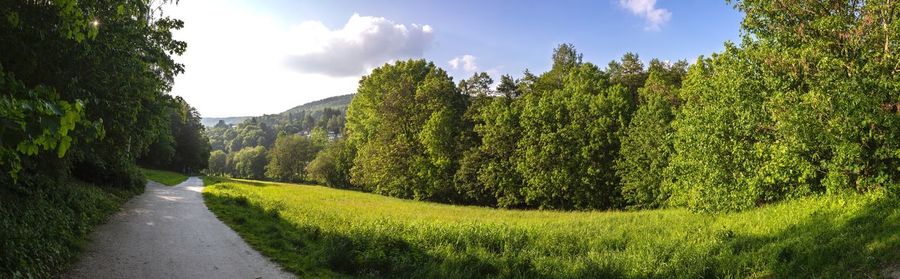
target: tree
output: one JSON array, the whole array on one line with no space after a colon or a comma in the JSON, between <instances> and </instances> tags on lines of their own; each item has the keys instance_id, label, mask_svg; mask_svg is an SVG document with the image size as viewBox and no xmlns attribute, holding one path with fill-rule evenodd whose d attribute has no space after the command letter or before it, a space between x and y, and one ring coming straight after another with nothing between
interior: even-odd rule
<instances>
[{"instance_id":1,"label":"tree","mask_svg":"<svg viewBox=\"0 0 900 279\"><path fill-rule=\"evenodd\" d=\"M508 99L517 98L522 94L518 88L517 81L512 78L511 76L507 75L502 75L501 78L500 83L497 88L497 92Z\"/></svg>"},{"instance_id":2,"label":"tree","mask_svg":"<svg viewBox=\"0 0 900 279\"><path fill-rule=\"evenodd\" d=\"M459 135L461 118L464 111L464 98L445 71L423 60L409 60L379 67L361 80L359 90L348 108L346 129L349 145L357 152L351 172L351 181L358 186L377 193L400 197L435 200L447 200L454 192L452 183L459 154L456 139Z\"/></svg>"},{"instance_id":3,"label":"tree","mask_svg":"<svg viewBox=\"0 0 900 279\"><path fill-rule=\"evenodd\" d=\"M231 140L227 142L226 146L229 152L235 152L247 147L266 146L271 147L277 135L267 124L254 117L246 120L237 125L234 130L235 135Z\"/></svg>"},{"instance_id":4,"label":"tree","mask_svg":"<svg viewBox=\"0 0 900 279\"><path fill-rule=\"evenodd\" d=\"M215 150L210 153L208 165L207 172L212 175L220 175L225 174L229 172L227 166L227 155L221 150Z\"/></svg>"},{"instance_id":5,"label":"tree","mask_svg":"<svg viewBox=\"0 0 900 279\"><path fill-rule=\"evenodd\" d=\"M769 132L776 140L766 150L767 163L761 169L765 178L760 184L762 202L769 202L807 191L843 192L848 191L865 191L900 182L900 173L895 169L900 155L896 151L900 145L900 113L897 68L900 62L896 37L900 28L900 4L890 0L834 2L826 5L812 1L797 1L791 2L754 0L750 1L734 1L737 8L746 14L742 26L746 34L742 47L752 62L763 70L767 91L773 92L766 101L774 125Z\"/></svg>"},{"instance_id":6,"label":"tree","mask_svg":"<svg viewBox=\"0 0 900 279\"><path fill-rule=\"evenodd\" d=\"M282 135L277 138L274 145L270 150L268 156L268 162L265 173L266 177L281 181L296 182L307 181L306 168L307 164L314 159L321 148L318 144L303 136L297 135Z\"/></svg>"},{"instance_id":7,"label":"tree","mask_svg":"<svg viewBox=\"0 0 900 279\"><path fill-rule=\"evenodd\" d=\"M2 172L0 182L4 182L6 177L16 179L22 167L21 163L22 157L35 155L42 151L49 150L56 151L58 157L64 157L74 138L69 134L80 122L84 122L83 104L80 100L72 103L58 99L59 95L51 88L40 86L33 88L27 88L13 76L5 73L0 64L0 89L6 93L0 97L0 131L3 136L0 142L0 165ZM30 123L36 120L41 123Z\"/></svg>"},{"instance_id":8,"label":"tree","mask_svg":"<svg viewBox=\"0 0 900 279\"><path fill-rule=\"evenodd\" d=\"M461 93L468 96L473 97L484 97L493 95L493 89L491 88L493 83L493 79L485 72L478 73L474 73L473 76L468 79L460 81L458 87Z\"/></svg>"},{"instance_id":9,"label":"tree","mask_svg":"<svg viewBox=\"0 0 900 279\"><path fill-rule=\"evenodd\" d=\"M664 205L668 198L669 193L664 185L668 177L664 171L668 166L669 158L673 152L672 140L673 134L671 124L676 112L678 103L675 84L680 84L680 80L667 79L666 69L660 68L651 68L650 75L643 88L639 90L641 103L630 122L622 138L621 150L616 162L616 170L621 180L621 186L622 195L629 207L640 208L655 208Z\"/></svg>"},{"instance_id":10,"label":"tree","mask_svg":"<svg viewBox=\"0 0 900 279\"><path fill-rule=\"evenodd\" d=\"M199 172L207 167L210 150L209 140L205 132L205 128L201 123L201 118L197 110L189 105L185 100L180 97L175 97L174 101L177 113L170 120L173 126L172 131L175 141L175 155L172 161L172 168L188 174Z\"/></svg>"},{"instance_id":11,"label":"tree","mask_svg":"<svg viewBox=\"0 0 900 279\"><path fill-rule=\"evenodd\" d=\"M464 188L462 192L466 194L472 200L478 203L492 204L497 206L506 208L523 206L525 203L520 191L524 182L520 173L516 171L516 164L518 160L516 153L518 142L522 133L520 124L521 104L513 99L502 98L494 100L482 110L480 117L481 123L475 126L475 130L478 134L482 142L477 151L477 160L472 165L463 160L461 170L465 167L472 169L478 182L470 185L481 187Z\"/></svg>"},{"instance_id":12,"label":"tree","mask_svg":"<svg viewBox=\"0 0 900 279\"><path fill-rule=\"evenodd\" d=\"M552 57L553 64L552 65L551 72L555 70L560 71L559 74L575 68L582 64L582 54L577 51L573 44L561 44L556 48L554 49Z\"/></svg>"},{"instance_id":13,"label":"tree","mask_svg":"<svg viewBox=\"0 0 900 279\"><path fill-rule=\"evenodd\" d=\"M174 77L184 69L171 58L185 51L186 43L173 39L172 31L182 27L181 21L163 16L155 7L169 1L94 1L64 0L42 1L0 0L0 194L0 236L0 277L48 278L58 276L57 271L77 251L71 241L82 238L94 223L122 200L145 189L146 181L134 162L158 140L157 135L168 127L168 96Z\"/></svg>"},{"instance_id":14,"label":"tree","mask_svg":"<svg viewBox=\"0 0 900 279\"><path fill-rule=\"evenodd\" d=\"M528 94L523 97L524 105L520 120L522 136L518 144L516 169L522 176L525 183L521 191L527 205L543 208L568 209L612 208L620 204L618 181L614 169L614 162L619 152L619 136L627 123L632 109L626 89L620 86L609 86L608 77L594 65L586 63L564 71L553 69L547 73L567 72L561 87L536 94ZM544 88L540 83L548 79L545 73L535 87ZM550 76L549 81L554 82L554 77Z\"/></svg>"},{"instance_id":15,"label":"tree","mask_svg":"<svg viewBox=\"0 0 900 279\"><path fill-rule=\"evenodd\" d=\"M226 124L221 119L214 127L205 130L208 138L209 138L210 149L215 150L228 151L227 144L232 141L236 134L230 125Z\"/></svg>"},{"instance_id":16,"label":"tree","mask_svg":"<svg viewBox=\"0 0 900 279\"><path fill-rule=\"evenodd\" d=\"M752 182L763 162L758 149L763 142L771 141L770 134L765 130L772 125L763 106L765 91L761 84L760 71L747 61L740 50L729 46L725 52L710 59L700 59L690 68L681 91L682 98L686 101L673 124L674 132L674 152L669 167L675 178L670 204L684 206L703 211L717 211L746 209L754 205L758 193Z\"/></svg>"},{"instance_id":17,"label":"tree","mask_svg":"<svg viewBox=\"0 0 900 279\"><path fill-rule=\"evenodd\" d=\"M494 204L490 194L484 190L484 186L477 180L477 173L484 158L479 150L481 140L478 134L474 132L474 127L482 123L481 115L483 108L492 101L495 92L491 87L494 80L486 73L474 73L471 78L461 81L458 86L461 93L465 95L466 107L460 127L461 132L458 139L458 146L461 155L458 162L459 166L454 175L454 186L458 200L453 202L473 203L490 205Z\"/></svg>"},{"instance_id":18,"label":"tree","mask_svg":"<svg viewBox=\"0 0 900 279\"><path fill-rule=\"evenodd\" d=\"M226 124L224 120L220 120L214 125L213 129L214 128L222 129L230 127L230 125Z\"/></svg>"},{"instance_id":19,"label":"tree","mask_svg":"<svg viewBox=\"0 0 900 279\"><path fill-rule=\"evenodd\" d=\"M355 153L346 142L345 140L340 139L330 143L321 151L316 156L307 166L306 169L310 179L328 186L338 188L354 188L349 179Z\"/></svg>"},{"instance_id":20,"label":"tree","mask_svg":"<svg viewBox=\"0 0 900 279\"><path fill-rule=\"evenodd\" d=\"M900 99L896 67L900 61L894 54L898 45L891 43L899 30L897 4L890 1L853 1L824 4L813 1L747 0L734 2L746 15L743 23L744 37L740 46L726 45L726 52L692 65L682 91L683 109L675 121L675 153L669 166L676 180L672 200L676 204L707 211L739 210L818 192L867 191L900 182L900 174L897 170L900 121L896 99Z\"/></svg>"},{"instance_id":21,"label":"tree","mask_svg":"<svg viewBox=\"0 0 900 279\"><path fill-rule=\"evenodd\" d=\"M680 88L683 80L687 73L689 63L685 60L680 60L670 64L668 61L661 61L658 59L651 59L651 60L647 69L648 80L652 75L656 75L656 79L677 88Z\"/></svg>"},{"instance_id":22,"label":"tree","mask_svg":"<svg viewBox=\"0 0 900 279\"><path fill-rule=\"evenodd\" d=\"M316 127L310 132L308 140L309 140L312 147L317 152L325 147L329 142L329 138L328 133L325 128L320 127Z\"/></svg>"},{"instance_id":23,"label":"tree","mask_svg":"<svg viewBox=\"0 0 900 279\"><path fill-rule=\"evenodd\" d=\"M198 172L206 168L209 160L210 140L207 136L198 112L180 97L169 98L168 118L166 119L169 125L166 129L161 129L157 135L157 141L151 145L145 155L138 159L141 163L151 167L166 169L189 174Z\"/></svg>"},{"instance_id":24,"label":"tree","mask_svg":"<svg viewBox=\"0 0 900 279\"><path fill-rule=\"evenodd\" d=\"M637 54L629 52L624 55L619 62L615 61L610 62L608 66L608 70L611 82L615 84L619 84L627 88L632 94L636 94L638 88L642 87L647 77L647 72L645 72L643 64Z\"/></svg>"},{"instance_id":25,"label":"tree","mask_svg":"<svg viewBox=\"0 0 900 279\"><path fill-rule=\"evenodd\" d=\"M266 164L267 166L266 155L267 155L265 147L261 146L257 146L255 147L247 147L238 151L233 154L227 164L232 171L232 176L243 178L256 179L263 179L265 174Z\"/></svg>"},{"instance_id":26,"label":"tree","mask_svg":"<svg viewBox=\"0 0 900 279\"><path fill-rule=\"evenodd\" d=\"M0 76L5 94L0 99L3 107L4 137L0 157L5 172L12 173L21 167L31 168L38 173L58 172L72 175L84 181L132 190L143 189L144 184L134 165L135 159L144 153L156 139L155 135L166 126L166 95L175 76L183 71L183 67L172 59L171 55L183 53L186 43L172 39L171 32L184 26L180 20L162 16L145 2L102 3L62 0L58 1L5 1L0 7L5 19L0 22ZM56 158L39 154L38 150L54 151ZM103 24L91 26L90 21L97 18L103 19ZM14 152L6 147L19 145ZM10 129L17 126L27 129Z\"/></svg>"}]
</instances>

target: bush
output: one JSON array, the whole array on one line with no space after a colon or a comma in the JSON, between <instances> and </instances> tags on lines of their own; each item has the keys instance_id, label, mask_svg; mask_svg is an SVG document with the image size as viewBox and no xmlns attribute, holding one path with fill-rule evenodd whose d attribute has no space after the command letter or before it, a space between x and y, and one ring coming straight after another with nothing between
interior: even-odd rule
<instances>
[{"instance_id":1,"label":"bush","mask_svg":"<svg viewBox=\"0 0 900 279\"><path fill-rule=\"evenodd\" d=\"M27 277L50 278L58 275L67 264L73 261L86 243L87 237L94 227L105 221L107 217L118 211L120 205L137 192L101 187L75 180L56 181L45 176L41 177L33 176L21 185L28 191L14 191L8 188L0 188L0 249L0 277L7 278Z\"/></svg>"},{"instance_id":2,"label":"bush","mask_svg":"<svg viewBox=\"0 0 900 279\"><path fill-rule=\"evenodd\" d=\"M323 150L318 153L315 158L306 168L307 173L311 179L317 182L331 187L340 188L354 188L349 180L350 171L353 161L354 153L343 139L339 139L332 142Z\"/></svg>"}]
</instances>

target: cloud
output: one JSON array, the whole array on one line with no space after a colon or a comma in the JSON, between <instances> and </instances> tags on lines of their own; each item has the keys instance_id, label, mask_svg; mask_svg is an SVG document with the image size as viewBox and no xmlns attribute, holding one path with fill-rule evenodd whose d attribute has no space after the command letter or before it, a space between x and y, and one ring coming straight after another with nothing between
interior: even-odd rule
<instances>
[{"instance_id":1,"label":"cloud","mask_svg":"<svg viewBox=\"0 0 900 279\"><path fill-rule=\"evenodd\" d=\"M666 9L656 8L656 0L619 0L620 7L621 6L637 16L645 18L647 25L644 30L651 31L659 31L661 26L670 20L672 13Z\"/></svg>"},{"instance_id":2,"label":"cloud","mask_svg":"<svg viewBox=\"0 0 900 279\"><path fill-rule=\"evenodd\" d=\"M172 94L183 97L205 117L224 116L260 115L266 113L278 113L297 105L327 97L355 92L358 86L359 76L338 77L298 72L284 62L289 57L318 48L315 44L303 44L296 35L301 22L285 21L259 11L245 1L231 0L216 1L216 13L209 12L209 1L181 1L178 5L166 6L167 15L185 20L185 28L172 33L174 37L188 43L187 51L176 60L186 65L186 72L176 77Z\"/></svg>"},{"instance_id":3,"label":"cloud","mask_svg":"<svg viewBox=\"0 0 900 279\"><path fill-rule=\"evenodd\" d=\"M335 77L357 76L370 69L392 60L419 57L433 44L433 30L431 26L412 24L408 25L398 24L382 17L361 16L354 13L341 29L331 30L318 21L306 21L292 29L289 40L296 49L296 53L288 58L288 65L295 70L306 73L317 73Z\"/></svg>"},{"instance_id":4,"label":"cloud","mask_svg":"<svg viewBox=\"0 0 900 279\"><path fill-rule=\"evenodd\" d=\"M451 69L456 70L461 68L467 72L474 72L478 70L475 60L478 59L474 56L467 54L455 57L451 60L447 62Z\"/></svg>"}]
</instances>

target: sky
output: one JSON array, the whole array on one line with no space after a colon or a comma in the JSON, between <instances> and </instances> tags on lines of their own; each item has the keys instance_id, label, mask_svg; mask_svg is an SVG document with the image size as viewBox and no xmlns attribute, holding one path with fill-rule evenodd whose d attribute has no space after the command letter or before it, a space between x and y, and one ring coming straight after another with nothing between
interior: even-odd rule
<instances>
[{"instance_id":1,"label":"sky","mask_svg":"<svg viewBox=\"0 0 900 279\"><path fill-rule=\"evenodd\" d=\"M539 73L549 70L553 48L562 43L572 43L588 62L603 66L629 52L637 53L646 62L653 58L672 61L686 59L692 63L698 56L723 51L725 41L739 41L741 14L723 0L695 0L493 1L438 1L416 0L376 1L324 0L318 1L286 0L181 0L178 4L164 7L165 15L185 21L185 27L174 32L175 38L188 43L187 51L175 60L185 65L186 72L176 77L172 94L183 97L205 117L248 116L278 113L304 103L332 96L355 93L360 78L374 68L396 60L423 58L448 71L456 82L477 72L487 72L497 81L502 73L521 78L524 69Z\"/></svg>"}]
</instances>

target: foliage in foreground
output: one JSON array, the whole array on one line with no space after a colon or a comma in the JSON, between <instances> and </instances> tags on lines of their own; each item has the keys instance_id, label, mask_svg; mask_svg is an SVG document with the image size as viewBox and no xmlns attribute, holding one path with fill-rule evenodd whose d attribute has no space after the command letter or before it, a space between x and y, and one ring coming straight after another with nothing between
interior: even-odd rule
<instances>
[{"instance_id":1,"label":"foliage in foreground","mask_svg":"<svg viewBox=\"0 0 900 279\"><path fill-rule=\"evenodd\" d=\"M214 178L207 178L204 196L209 208L253 246L299 276L347 276L461 278L486 277L502 278L519 277L535 278L636 277L666 278L729 277L822 277L831 278L876 276L883 267L900 256L900 241L895 234L900 228L900 213L896 197L880 192L858 195L809 197L738 213L712 215L677 209L630 212L573 212L505 210L447 205L405 200L363 193L319 187Z\"/></svg>"},{"instance_id":2,"label":"foliage in foreground","mask_svg":"<svg viewBox=\"0 0 900 279\"><path fill-rule=\"evenodd\" d=\"M188 179L188 176L180 173L168 171L160 170L148 169L142 168L141 171L147 179L169 186L173 186L179 184L184 181Z\"/></svg>"},{"instance_id":3,"label":"foliage in foreground","mask_svg":"<svg viewBox=\"0 0 900 279\"><path fill-rule=\"evenodd\" d=\"M87 237L93 227L105 221L107 217L116 212L127 199L141 191L101 187L74 180L63 181L46 180L30 182L43 187L35 187L22 191L11 191L0 187L0 278L49 278L55 276L68 264L72 262L86 243Z\"/></svg>"},{"instance_id":4,"label":"foliage in foreground","mask_svg":"<svg viewBox=\"0 0 900 279\"><path fill-rule=\"evenodd\" d=\"M183 67L172 59L172 55L184 53L186 43L173 39L171 32L184 26L182 21L164 16L157 8L170 1L96 1L64 0L42 1L0 0L0 278L51 278L72 259L90 229L117 209L126 198L143 190L146 182L134 162L147 152L160 135L170 134L172 104L179 101L182 108L188 105L165 94L170 90L175 76L183 71ZM200 147L191 161L206 164L205 150ZM192 146L203 147L207 140L196 136ZM201 130L187 128L178 131L198 136ZM191 144L179 144L180 152ZM172 135L176 142L182 137Z\"/></svg>"}]
</instances>

